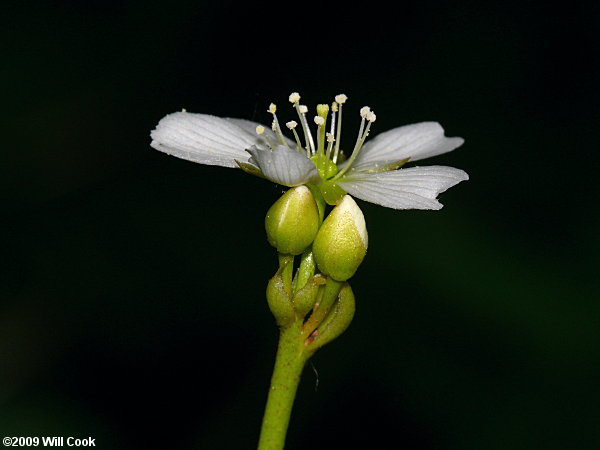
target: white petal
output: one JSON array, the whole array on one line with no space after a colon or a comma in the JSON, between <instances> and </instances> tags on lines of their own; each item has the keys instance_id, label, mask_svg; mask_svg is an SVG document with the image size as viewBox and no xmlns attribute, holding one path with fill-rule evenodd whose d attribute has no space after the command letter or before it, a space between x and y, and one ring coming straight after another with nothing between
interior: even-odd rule
<instances>
[{"instance_id":1,"label":"white petal","mask_svg":"<svg viewBox=\"0 0 600 450\"><path fill-rule=\"evenodd\" d=\"M182 112L177 112L164 117L151 133L152 141L151 146L158 150L177 157L203 164L237 168L236 160L247 163L249 156L245 149L255 145L260 148L266 148L266 142L263 136L250 131L260 124L240 119L219 118L215 116ZM275 143L275 138L271 130L265 128L265 135Z\"/></svg>"},{"instance_id":2,"label":"white petal","mask_svg":"<svg viewBox=\"0 0 600 450\"><path fill-rule=\"evenodd\" d=\"M337 184L350 194L360 199L394 209L441 209L443 205L436 200L437 195L462 181L469 180L468 175L462 170L450 167L440 166L429 166L427 167L416 167L388 172L373 174L357 172L351 172L342 178Z\"/></svg>"},{"instance_id":3,"label":"white petal","mask_svg":"<svg viewBox=\"0 0 600 450\"><path fill-rule=\"evenodd\" d=\"M451 151L463 144L464 140L458 137L449 138L444 136L444 130L438 122L423 122L395 128L380 134L373 139L366 142L356 159L352 167L357 170L366 170L392 163L408 158L412 161L423 159Z\"/></svg>"},{"instance_id":4,"label":"white petal","mask_svg":"<svg viewBox=\"0 0 600 450\"><path fill-rule=\"evenodd\" d=\"M319 175L313 162L308 159L304 154L284 146L279 146L274 149L261 149L254 147L247 150L252 156L250 162L258 166L266 178L277 183L290 187L303 185Z\"/></svg>"}]
</instances>

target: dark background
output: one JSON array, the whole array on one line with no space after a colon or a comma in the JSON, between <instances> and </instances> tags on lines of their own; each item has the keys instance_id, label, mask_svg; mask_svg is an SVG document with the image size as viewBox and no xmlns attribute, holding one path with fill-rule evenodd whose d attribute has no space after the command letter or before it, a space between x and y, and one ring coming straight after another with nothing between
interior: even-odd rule
<instances>
[{"instance_id":1,"label":"dark background","mask_svg":"<svg viewBox=\"0 0 600 450\"><path fill-rule=\"evenodd\" d=\"M2 119L0 338L0 435L94 437L100 449L250 449L256 446L278 332L263 297L266 281L276 270L276 258L263 233L264 214L283 189L235 170L203 166L169 157L150 148L149 132L163 115L181 109L268 122L268 103L278 102L282 122L293 118L286 101L290 92L299 91L310 107L343 92L348 95L343 139L354 141L360 106L370 105L378 115L373 134L399 125L427 120L440 121L449 136L464 136L465 146L430 162L465 169L472 178L442 195L443 211L396 211L360 202L369 227L370 253L352 281L358 312L348 332L314 356L313 364L306 367L292 419L287 449L531 449L600 448L598 375L600 368L598 193L598 78L591 68L598 59L599 2L401 2L385 7L372 2L339 5L316 3L271 4L225 1L22 2L3 7Z\"/></svg>"}]
</instances>

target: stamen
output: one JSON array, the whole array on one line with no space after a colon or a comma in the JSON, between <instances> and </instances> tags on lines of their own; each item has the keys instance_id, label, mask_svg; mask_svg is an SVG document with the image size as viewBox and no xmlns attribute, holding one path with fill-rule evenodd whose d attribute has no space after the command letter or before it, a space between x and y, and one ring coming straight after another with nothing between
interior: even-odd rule
<instances>
[{"instance_id":1,"label":"stamen","mask_svg":"<svg viewBox=\"0 0 600 450\"><path fill-rule=\"evenodd\" d=\"M292 92L294 93L290 94L289 99L290 103L295 104L299 102L300 98L300 97L299 93L296 92Z\"/></svg>"},{"instance_id":2,"label":"stamen","mask_svg":"<svg viewBox=\"0 0 600 450\"><path fill-rule=\"evenodd\" d=\"M340 94L335 97L335 101L340 105L344 104L347 101L348 97L344 94Z\"/></svg>"},{"instance_id":3,"label":"stamen","mask_svg":"<svg viewBox=\"0 0 600 450\"><path fill-rule=\"evenodd\" d=\"M335 131L336 115L338 110L337 105L335 102L332 105L332 115L330 129L330 133L333 137L335 135Z\"/></svg>"},{"instance_id":4,"label":"stamen","mask_svg":"<svg viewBox=\"0 0 600 450\"><path fill-rule=\"evenodd\" d=\"M353 150L352 154L344 167L333 179L334 180L338 179L346 173L350 169L352 165L359 153L369 132L371 124L376 120L376 114L367 107L363 107L360 111L362 118L361 124L357 141ZM365 120L367 124L365 128Z\"/></svg>"},{"instance_id":5,"label":"stamen","mask_svg":"<svg viewBox=\"0 0 600 450\"><path fill-rule=\"evenodd\" d=\"M357 153L361 148L369 133L370 127L373 122L373 121L368 120L367 125L362 137L361 137L359 145L357 149L356 148Z\"/></svg>"},{"instance_id":6,"label":"stamen","mask_svg":"<svg viewBox=\"0 0 600 450\"><path fill-rule=\"evenodd\" d=\"M347 100L347 96L343 94L338 94L335 98L337 104L339 108L339 113L338 118L337 131L335 143L335 148L332 161L337 164L338 157L340 149L341 132L342 120L342 106Z\"/></svg>"},{"instance_id":7,"label":"stamen","mask_svg":"<svg viewBox=\"0 0 600 450\"><path fill-rule=\"evenodd\" d=\"M359 145L359 143L363 135L363 133L365 129L365 120L366 112L365 112L363 117L363 109L365 108L362 108L360 113L361 113L362 118L360 126L359 131L355 145L355 146L350 159L352 159L352 157L356 151Z\"/></svg>"},{"instance_id":8,"label":"stamen","mask_svg":"<svg viewBox=\"0 0 600 450\"><path fill-rule=\"evenodd\" d=\"M276 114L277 106L273 103L269 104L268 112L273 115L272 130L275 132L278 139L281 145L287 145L286 143L279 124Z\"/></svg>"},{"instance_id":9,"label":"stamen","mask_svg":"<svg viewBox=\"0 0 600 450\"><path fill-rule=\"evenodd\" d=\"M326 139L328 143L327 148L325 159L327 166L329 165L329 162L333 146L335 139L333 132L330 132L326 133ZM332 123L333 124L334 117L332 117ZM332 125L332 129L333 129L333 125Z\"/></svg>"},{"instance_id":10,"label":"stamen","mask_svg":"<svg viewBox=\"0 0 600 450\"><path fill-rule=\"evenodd\" d=\"M268 146L271 148L275 148L275 147L268 137L267 135L264 135L265 129L265 127L261 125L258 125L255 130L258 136L261 136L266 141Z\"/></svg>"},{"instance_id":11,"label":"stamen","mask_svg":"<svg viewBox=\"0 0 600 450\"><path fill-rule=\"evenodd\" d=\"M315 150L314 143L305 115L308 109L305 105L300 105L296 102L294 106L299 116L300 122L302 126L305 136L307 157L315 154ZM293 94L289 97L291 97L295 94ZM299 94L298 97L299 100Z\"/></svg>"},{"instance_id":12,"label":"stamen","mask_svg":"<svg viewBox=\"0 0 600 450\"><path fill-rule=\"evenodd\" d=\"M299 136L295 129L298 123L294 121L290 121L286 123L287 128L291 130L293 132L297 145L299 153L303 151Z\"/></svg>"},{"instance_id":13,"label":"stamen","mask_svg":"<svg viewBox=\"0 0 600 450\"><path fill-rule=\"evenodd\" d=\"M325 119L320 116L315 116L314 119L315 124L318 126L317 131L317 149L316 153L318 156L318 160L320 161L324 154L324 138L323 127L325 123ZM317 166L319 167L320 162Z\"/></svg>"}]
</instances>

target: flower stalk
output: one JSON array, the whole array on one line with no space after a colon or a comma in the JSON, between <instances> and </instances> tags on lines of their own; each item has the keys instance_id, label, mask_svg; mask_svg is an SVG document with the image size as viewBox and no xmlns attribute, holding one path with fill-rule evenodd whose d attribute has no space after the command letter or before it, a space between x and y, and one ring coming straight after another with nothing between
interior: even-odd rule
<instances>
[{"instance_id":1,"label":"flower stalk","mask_svg":"<svg viewBox=\"0 0 600 450\"><path fill-rule=\"evenodd\" d=\"M288 243L296 240L303 230L285 226L287 222L295 224L311 215L313 217L305 223L312 225L316 219L318 232L312 233L311 242L293 246L296 252L304 247L295 275L294 270L295 257L289 254L278 253L279 269L267 285L267 301L280 329L280 336L274 371L267 401L259 445L260 450L282 450L292 407L303 367L312 354L325 344L340 335L349 326L354 314L354 296L346 280L352 276L362 261L367 249L367 231L362 213L354 201L348 195L323 221L317 211L324 211L325 206L320 196L314 201L307 201L304 197L307 193L313 198L310 190L304 188L303 201L293 203L289 201L291 190L286 192L267 212L266 229L269 242L280 251L280 243L285 243L284 248L291 248ZM318 266L320 273L315 274Z\"/></svg>"},{"instance_id":2,"label":"flower stalk","mask_svg":"<svg viewBox=\"0 0 600 450\"><path fill-rule=\"evenodd\" d=\"M349 98L342 93L330 104L319 104L313 121L317 128L314 140L307 118L308 108L300 103L300 95L294 91L288 98L300 121L289 120L285 125L293 133L294 141L283 135L275 104L271 103L268 110L272 117L272 126L268 127L245 120L179 112L165 116L152 133L152 147L166 153L202 164L235 168L290 188L267 212L265 220L267 239L278 253L279 269L268 282L266 292L267 302L280 330L278 348L258 445L258 450L282 450L301 374L307 360L320 348L343 333L352 321L355 310L355 298L348 281L356 272L367 252L368 238L364 217L353 197L394 209L439 210L443 205L436 199L439 194L469 177L464 171L450 167L436 166L403 168L405 164L451 151L463 144L462 138L445 136L443 128L436 122L425 122L394 128L366 142L377 115L367 106L360 109L361 125L351 154L345 154L341 147L342 107ZM329 132L326 132L328 115L330 119ZM334 208L326 215L327 204ZM296 128L304 134L302 140Z\"/></svg>"},{"instance_id":3,"label":"flower stalk","mask_svg":"<svg viewBox=\"0 0 600 450\"><path fill-rule=\"evenodd\" d=\"M306 362L313 352L307 349L303 342L301 321L296 321L288 328L281 328L278 347L274 369L269 390L268 398L263 419L258 450L280 450L284 448L285 440L292 409L302 371Z\"/></svg>"}]
</instances>

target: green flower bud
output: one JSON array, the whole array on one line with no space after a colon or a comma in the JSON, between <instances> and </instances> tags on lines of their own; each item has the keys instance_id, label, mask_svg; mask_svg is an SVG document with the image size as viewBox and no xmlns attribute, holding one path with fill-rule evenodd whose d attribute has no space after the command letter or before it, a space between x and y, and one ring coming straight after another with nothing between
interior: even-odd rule
<instances>
[{"instance_id":1,"label":"green flower bud","mask_svg":"<svg viewBox=\"0 0 600 450\"><path fill-rule=\"evenodd\" d=\"M317 233L319 226L319 218L318 207L310 190L305 186L300 186L290 189L272 205L266 215L265 226L269 243L276 248L279 253L293 255L298 255L311 245Z\"/></svg>"},{"instance_id":2,"label":"green flower bud","mask_svg":"<svg viewBox=\"0 0 600 450\"><path fill-rule=\"evenodd\" d=\"M353 276L365 256L368 244L368 237L364 217L359 207L350 196L346 195L342 200L332 211L323 223L313 244L313 250L314 258L321 272L338 281L344 281Z\"/></svg>"}]
</instances>

